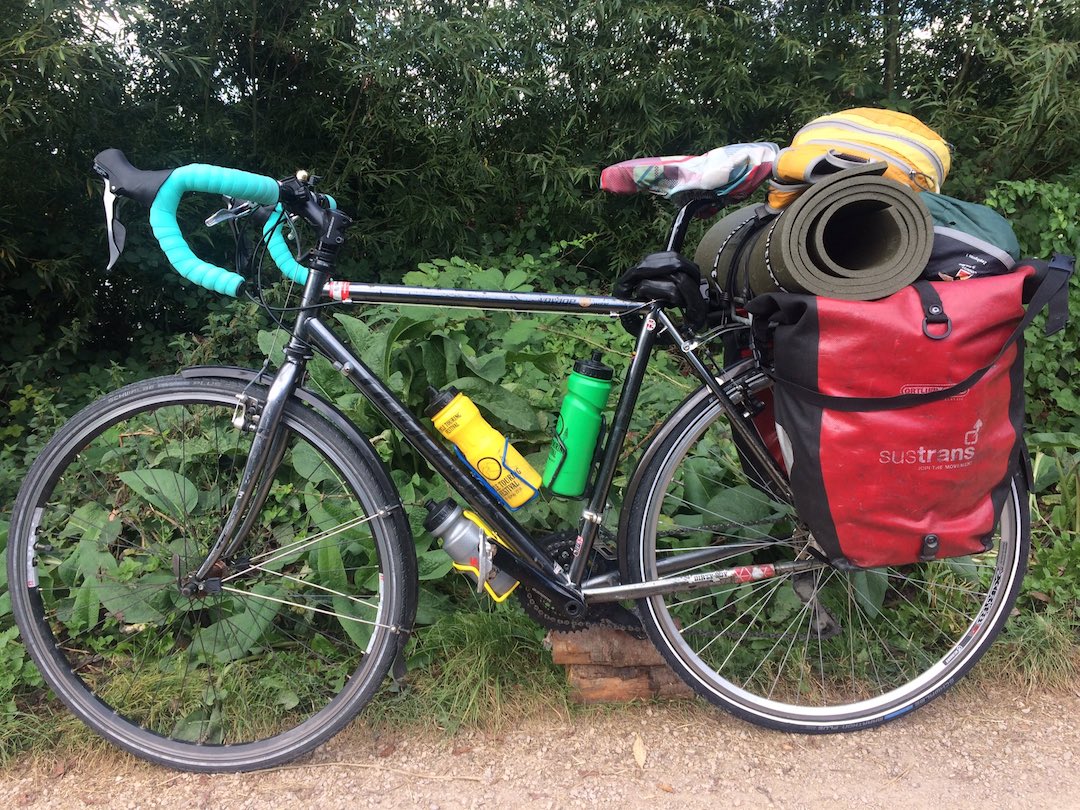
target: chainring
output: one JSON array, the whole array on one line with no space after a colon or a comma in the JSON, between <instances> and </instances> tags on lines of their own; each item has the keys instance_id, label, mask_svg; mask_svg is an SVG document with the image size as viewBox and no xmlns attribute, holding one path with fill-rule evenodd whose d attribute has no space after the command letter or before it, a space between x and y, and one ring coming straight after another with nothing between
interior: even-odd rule
<instances>
[{"instance_id":1,"label":"chainring","mask_svg":"<svg viewBox=\"0 0 1080 810\"><path fill-rule=\"evenodd\" d=\"M645 638L645 633L636 614L615 603L602 603L590 607L585 616L577 619L568 618L559 611L546 596L521 584L516 590L519 602L528 616L547 629L568 632L580 631L593 627L603 627L623 630L638 638ZM550 534L538 542L555 561L567 571L571 566L577 535L573 530ZM594 550L589 568L586 573L587 577L616 570L616 563Z\"/></svg>"}]
</instances>

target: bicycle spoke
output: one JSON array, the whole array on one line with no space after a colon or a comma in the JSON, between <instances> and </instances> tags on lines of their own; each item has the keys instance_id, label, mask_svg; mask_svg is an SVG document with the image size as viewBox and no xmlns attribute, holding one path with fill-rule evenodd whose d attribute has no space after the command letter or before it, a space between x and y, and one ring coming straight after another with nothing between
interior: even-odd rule
<instances>
[{"instance_id":1,"label":"bicycle spoke","mask_svg":"<svg viewBox=\"0 0 1080 810\"><path fill-rule=\"evenodd\" d=\"M745 716L792 730L821 725L840 729L866 718L879 723L947 683L985 649L995 629L972 640L965 637L976 615L997 629L1016 594L1015 578L1005 589L1002 579L1023 563L1023 538L1018 533L1018 498L1005 504L1001 531L995 550L958 561L936 561L894 569L844 571L825 564L798 573L729 586L653 596L644 600L643 616L652 637L669 651L678 671L712 700ZM706 399L706 406L688 404L642 474L631 512L632 571L701 576L727 570L733 566L765 566L824 558L791 508L772 499L742 466L719 406Z\"/></svg>"},{"instance_id":2,"label":"bicycle spoke","mask_svg":"<svg viewBox=\"0 0 1080 810\"><path fill-rule=\"evenodd\" d=\"M110 706L110 728L133 726L154 732L175 758L190 744L203 751L189 756L211 761L222 742L234 749L272 750L277 733L314 721L313 730L348 719L351 707L368 699L391 664L387 652L396 649L398 608L388 610L383 580L388 519L381 504L393 502L392 495L368 493L369 475L353 472L347 480L324 449L340 442L339 433L319 426L315 443L306 410L289 411L289 441L278 464L240 550L211 574L204 591L188 596L180 591L187 577L201 565L231 507L252 434L238 432L231 422L239 389L227 382L228 392L199 401L208 387L170 378L145 387L194 390L196 402L178 402L176 397L153 397L146 406L106 418L67 455L52 453L57 472L42 479L36 565L44 631L59 633L70 680L49 676L78 703L88 694ZM345 701L334 700L350 682L360 684Z\"/></svg>"}]
</instances>

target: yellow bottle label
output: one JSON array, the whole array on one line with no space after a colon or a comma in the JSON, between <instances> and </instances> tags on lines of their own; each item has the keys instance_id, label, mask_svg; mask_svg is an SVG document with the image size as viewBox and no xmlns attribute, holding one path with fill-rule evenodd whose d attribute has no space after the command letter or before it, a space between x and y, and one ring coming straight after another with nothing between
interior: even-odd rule
<instances>
[{"instance_id":1,"label":"yellow bottle label","mask_svg":"<svg viewBox=\"0 0 1080 810\"><path fill-rule=\"evenodd\" d=\"M467 460L508 505L515 508L522 505L535 495L543 479L499 432L488 424L472 401L462 394L458 394L432 418L436 428L442 435L455 444Z\"/></svg>"}]
</instances>

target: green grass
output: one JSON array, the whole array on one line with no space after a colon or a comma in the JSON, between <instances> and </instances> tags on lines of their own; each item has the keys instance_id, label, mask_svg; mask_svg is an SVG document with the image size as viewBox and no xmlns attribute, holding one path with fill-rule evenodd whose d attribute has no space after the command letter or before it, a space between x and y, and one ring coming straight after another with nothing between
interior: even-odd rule
<instances>
[{"instance_id":1,"label":"green grass","mask_svg":"<svg viewBox=\"0 0 1080 810\"><path fill-rule=\"evenodd\" d=\"M482 606L478 611L446 614L434 624L420 630L410 645L409 672L405 689L398 693L387 688L364 715L374 725L427 725L450 731L466 728L496 730L538 710L568 712L568 690L564 672L552 663L550 653L542 648L543 630L525 616L515 603L509 602L499 605Z\"/></svg>"},{"instance_id":2,"label":"green grass","mask_svg":"<svg viewBox=\"0 0 1080 810\"><path fill-rule=\"evenodd\" d=\"M544 632L511 601L501 606L479 602L443 616L434 624L419 629L409 644L409 672L401 690L390 682L362 715L367 724L380 728L432 727L450 732L469 729L498 730L529 715L569 711L565 673L553 664L542 643ZM75 718L45 686L8 696L0 716L0 768L20 759L91 758L114 749ZM153 680L148 677L143 687L148 703L153 701ZM128 698L139 685L124 683Z\"/></svg>"},{"instance_id":3,"label":"green grass","mask_svg":"<svg viewBox=\"0 0 1080 810\"><path fill-rule=\"evenodd\" d=\"M1077 634L1077 618L1062 610L1049 610L1042 612L1018 612L1014 611L1003 632L983 657L975 671L976 678L982 683L1004 685L1025 691L1065 689L1075 690L1076 678L1080 673L1080 639Z\"/></svg>"}]
</instances>

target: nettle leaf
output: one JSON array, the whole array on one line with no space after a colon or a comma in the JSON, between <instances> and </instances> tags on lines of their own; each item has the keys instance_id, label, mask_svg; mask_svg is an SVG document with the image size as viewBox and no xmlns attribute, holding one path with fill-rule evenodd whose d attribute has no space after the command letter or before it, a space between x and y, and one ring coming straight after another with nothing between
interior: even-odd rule
<instances>
[{"instance_id":1,"label":"nettle leaf","mask_svg":"<svg viewBox=\"0 0 1080 810\"><path fill-rule=\"evenodd\" d=\"M195 743L201 743L214 745L224 742L224 727L221 721L220 710L216 707L201 706L177 722L170 736L178 740Z\"/></svg>"},{"instance_id":2,"label":"nettle leaf","mask_svg":"<svg viewBox=\"0 0 1080 810\"><path fill-rule=\"evenodd\" d=\"M956 575L965 580L977 584L980 582L980 569L976 562L969 557L962 557L960 558L952 558L945 560L946 564Z\"/></svg>"},{"instance_id":3,"label":"nettle leaf","mask_svg":"<svg viewBox=\"0 0 1080 810\"><path fill-rule=\"evenodd\" d=\"M87 527L75 548L59 566L58 573L64 583L74 586L80 582L98 582L102 577L115 578L118 565L115 559L109 551L109 545L119 536L120 526L120 519L109 521L106 514L104 524L100 526ZM86 505L90 507L97 505Z\"/></svg>"},{"instance_id":4,"label":"nettle leaf","mask_svg":"<svg viewBox=\"0 0 1080 810\"><path fill-rule=\"evenodd\" d=\"M564 370L561 358L553 352L534 353L530 352L508 351L506 355L506 365L513 367L526 364L530 364L551 378L558 380L564 375Z\"/></svg>"},{"instance_id":5,"label":"nettle leaf","mask_svg":"<svg viewBox=\"0 0 1080 810\"><path fill-rule=\"evenodd\" d=\"M336 539L327 538L315 550L316 561L317 583L345 595L333 594L331 600L334 612L341 627L357 646L366 649L372 635L374 621L377 614L377 602L374 598L368 603L359 602L349 598L348 593L352 590Z\"/></svg>"},{"instance_id":6,"label":"nettle leaf","mask_svg":"<svg viewBox=\"0 0 1080 810\"><path fill-rule=\"evenodd\" d=\"M77 537L101 543L103 547L114 541L119 535L121 528L121 520L98 503L89 502L81 506L71 514L66 525L60 535L62 537Z\"/></svg>"},{"instance_id":7,"label":"nettle leaf","mask_svg":"<svg viewBox=\"0 0 1080 810\"><path fill-rule=\"evenodd\" d=\"M437 324L432 320L421 320L414 317L402 317L393 323L387 334L387 348L384 369L384 375L389 375L394 362L399 360L416 344L426 344L437 336L433 332ZM445 315L436 321L446 321Z\"/></svg>"},{"instance_id":8,"label":"nettle leaf","mask_svg":"<svg viewBox=\"0 0 1080 810\"><path fill-rule=\"evenodd\" d=\"M748 485L725 488L716 483L712 476L699 472L702 477L702 486L708 491L715 492L706 507L706 513L713 515L737 525L746 526L742 535L751 538L758 538L767 533L763 521L770 517L780 517L775 511L776 505L763 496L759 491Z\"/></svg>"},{"instance_id":9,"label":"nettle leaf","mask_svg":"<svg viewBox=\"0 0 1080 810\"><path fill-rule=\"evenodd\" d=\"M470 286L475 289L485 290L489 289L493 290L508 289L502 272L495 268L487 268L472 273L470 279Z\"/></svg>"},{"instance_id":10,"label":"nettle leaf","mask_svg":"<svg viewBox=\"0 0 1080 810\"><path fill-rule=\"evenodd\" d=\"M707 486L697 468L704 467L706 475L711 466L710 460L706 458L690 459L683 467L683 497L691 504L700 509L706 508L709 502L712 490L716 490L716 485Z\"/></svg>"},{"instance_id":11,"label":"nettle leaf","mask_svg":"<svg viewBox=\"0 0 1080 810\"><path fill-rule=\"evenodd\" d=\"M361 346L365 345L370 335L370 329L364 321L349 315L339 313L334 316L346 332L346 336L349 342L356 346Z\"/></svg>"},{"instance_id":12,"label":"nettle leaf","mask_svg":"<svg viewBox=\"0 0 1080 810\"><path fill-rule=\"evenodd\" d=\"M76 594L71 615L67 623L70 629L75 632L96 626L99 614L100 602L97 592L97 584L95 580L85 579Z\"/></svg>"},{"instance_id":13,"label":"nettle leaf","mask_svg":"<svg viewBox=\"0 0 1080 810\"><path fill-rule=\"evenodd\" d=\"M856 599L870 617L877 617L880 613L888 587L888 573L883 570L874 569L852 573L851 578Z\"/></svg>"},{"instance_id":14,"label":"nettle leaf","mask_svg":"<svg viewBox=\"0 0 1080 810\"><path fill-rule=\"evenodd\" d=\"M268 629L283 606L276 602L254 596L233 595L229 601L240 604L242 608L238 613L201 628L193 636L189 649L192 654L205 659L213 659L221 663L238 659L259 648ZM268 585L256 585L251 589L252 593L281 598L282 594L275 588Z\"/></svg>"},{"instance_id":15,"label":"nettle leaf","mask_svg":"<svg viewBox=\"0 0 1080 810\"><path fill-rule=\"evenodd\" d=\"M440 548L435 548L422 553L417 557L419 577L420 580L431 580L443 578L452 568L452 559Z\"/></svg>"},{"instance_id":16,"label":"nettle leaf","mask_svg":"<svg viewBox=\"0 0 1080 810\"><path fill-rule=\"evenodd\" d=\"M469 395L474 401L503 422L513 427L526 432L539 430L539 420L534 408L528 401L499 385L474 377L462 377L451 383L461 391Z\"/></svg>"},{"instance_id":17,"label":"nettle leaf","mask_svg":"<svg viewBox=\"0 0 1080 810\"><path fill-rule=\"evenodd\" d=\"M519 269L508 271L504 281L505 289L509 290L513 290L519 287L523 284L527 282L529 278L529 274L523 270Z\"/></svg>"},{"instance_id":18,"label":"nettle leaf","mask_svg":"<svg viewBox=\"0 0 1080 810\"><path fill-rule=\"evenodd\" d=\"M434 591L428 588L421 588L418 594L417 609L414 621L416 625L432 625L440 618L455 612L456 608L448 595ZM410 666L414 665L410 659Z\"/></svg>"},{"instance_id":19,"label":"nettle leaf","mask_svg":"<svg viewBox=\"0 0 1080 810\"><path fill-rule=\"evenodd\" d=\"M293 468L297 474L310 484L318 483L334 476L334 471L321 455L310 445L305 442L296 445L292 450L290 456Z\"/></svg>"},{"instance_id":20,"label":"nettle leaf","mask_svg":"<svg viewBox=\"0 0 1080 810\"><path fill-rule=\"evenodd\" d=\"M768 610L769 619L774 624L782 622L790 618L803 608L803 604L792 588L784 587L775 591L773 598L769 601Z\"/></svg>"},{"instance_id":21,"label":"nettle leaf","mask_svg":"<svg viewBox=\"0 0 1080 810\"><path fill-rule=\"evenodd\" d=\"M537 329L536 320L515 320L502 335L502 345L507 351L518 349L534 341L539 333Z\"/></svg>"},{"instance_id":22,"label":"nettle leaf","mask_svg":"<svg viewBox=\"0 0 1080 810\"><path fill-rule=\"evenodd\" d=\"M382 368L385 355L387 336L386 330L373 330L369 324L354 317L338 313L335 317L345 330L348 341L360 355L360 359L370 368L377 369Z\"/></svg>"},{"instance_id":23,"label":"nettle leaf","mask_svg":"<svg viewBox=\"0 0 1080 810\"><path fill-rule=\"evenodd\" d=\"M314 562L319 584L337 590L342 590L348 586L348 582L340 550L334 538L323 538L314 549Z\"/></svg>"},{"instance_id":24,"label":"nettle leaf","mask_svg":"<svg viewBox=\"0 0 1080 810\"><path fill-rule=\"evenodd\" d=\"M501 352L493 352L479 357L465 357L466 365L479 377L491 383L497 383L506 375L506 354Z\"/></svg>"},{"instance_id":25,"label":"nettle leaf","mask_svg":"<svg viewBox=\"0 0 1080 810\"><path fill-rule=\"evenodd\" d=\"M300 699L297 693L293 690L287 688L283 688L275 694L274 702L286 710L293 709L300 704Z\"/></svg>"},{"instance_id":26,"label":"nettle leaf","mask_svg":"<svg viewBox=\"0 0 1080 810\"><path fill-rule=\"evenodd\" d=\"M193 483L183 476L170 470L158 469L140 469L118 473L120 479L135 493L160 511L182 521L195 511L198 505L198 490Z\"/></svg>"},{"instance_id":27,"label":"nettle leaf","mask_svg":"<svg viewBox=\"0 0 1080 810\"><path fill-rule=\"evenodd\" d=\"M150 603L164 590L175 590L175 579L170 572L159 571L144 575L128 582L99 582L98 587L98 597L107 610L119 621L128 624L150 624L159 622L164 618L162 613Z\"/></svg>"},{"instance_id":28,"label":"nettle leaf","mask_svg":"<svg viewBox=\"0 0 1080 810\"><path fill-rule=\"evenodd\" d=\"M443 348L444 341L434 336L431 340L424 342L421 348L424 374L426 384L440 388L447 378L447 361L446 354Z\"/></svg>"},{"instance_id":29,"label":"nettle leaf","mask_svg":"<svg viewBox=\"0 0 1080 810\"><path fill-rule=\"evenodd\" d=\"M280 365L284 360L284 347L288 341L288 333L282 329L274 330L260 330L257 337L258 346L263 355L268 356L274 365Z\"/></svg>"},{"instance_id":30,"label":"nettle leaf","mask_svg":"<svg viewBox=\"0 0 1080 810\"><path fill-rule=\"evenodd\" d=\"M370 604L363 604L344 597L335 595L332 601L339 623L356 646L366 650L372 636L374 628L374 622L377 615L377 602L374 598L370 600Z\"/></svg>"}]
</instances>

